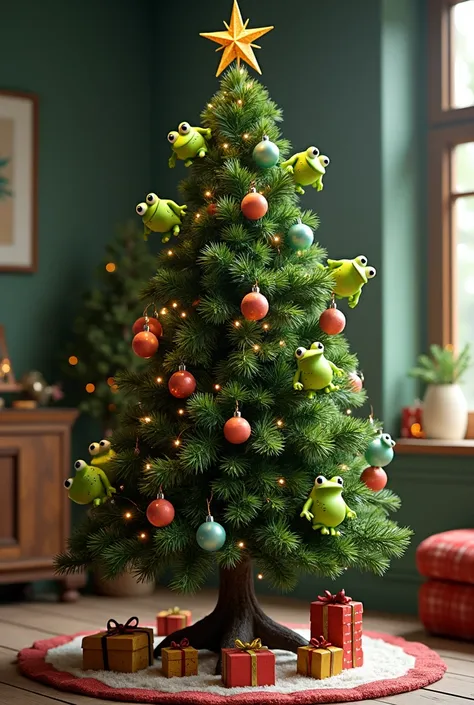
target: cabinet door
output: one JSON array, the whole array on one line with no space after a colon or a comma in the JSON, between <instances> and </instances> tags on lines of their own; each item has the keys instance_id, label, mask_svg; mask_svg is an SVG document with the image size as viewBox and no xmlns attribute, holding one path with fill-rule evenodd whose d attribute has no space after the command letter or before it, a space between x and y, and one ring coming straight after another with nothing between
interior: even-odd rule
<instances>
[{"instance_id":1,"label":"cabinet door","mask_svg":"<svg viewBox=\"0 0 474 705\"><path fill-rule=\"evenodd\" d=\"M38 567L45 563L42 558L50 559L63 548L64 528L63 506L64 480L61 466L62 450L62 434L35 434L33 430L22 435L9 434L0 436L0 562L18 559L25 560L30 564L34 563L36 558Z\"/></svg>"}]
</instances>

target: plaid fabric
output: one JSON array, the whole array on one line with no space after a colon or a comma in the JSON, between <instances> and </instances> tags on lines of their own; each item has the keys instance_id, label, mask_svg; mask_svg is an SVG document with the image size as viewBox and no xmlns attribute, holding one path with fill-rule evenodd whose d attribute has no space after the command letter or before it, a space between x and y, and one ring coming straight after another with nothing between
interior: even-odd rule
<instances>
[{"instance_id":1,"label":"plaid fabric","mask_svg":"<svg viewBox=\"0 0 474 705\"><path fill-rule=\"evenodd\" d=\"M466 639L474 639L474 586L457 584L447 581L431 580L421 586L419 594L419 617L426 629L435 634Z\"/></svg>"},{"instance_id":2,"label":"plaid fabric","mask_svg":"<svg viewBox=\"0 0 474 705\"><path fill-rule=\"evenodd\" d=\"M436 578L474 585L474 529L461 529L436 534L426 539L418 546L416 554L417 568L421 575L431 578Z\"/></svg>"}]
</instances>

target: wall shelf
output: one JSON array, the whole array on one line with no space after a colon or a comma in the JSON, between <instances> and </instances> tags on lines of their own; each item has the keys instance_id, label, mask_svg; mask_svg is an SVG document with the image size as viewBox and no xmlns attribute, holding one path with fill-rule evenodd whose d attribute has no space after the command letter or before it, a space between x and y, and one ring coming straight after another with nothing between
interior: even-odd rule
<instances>
[{"instance_id":1,"label":"wall shelf","mask_svg":"<svg viewBox=\"0 0 474 705\"><path fill-rule=\"evenodd\" d=\"M426 455L449 456L474 456L474 440L468 439L460 441L447 441L428 439L408 439L402 438L397 440L395 449L395 453L399 455Z\"/></svg>"}]
</instances>

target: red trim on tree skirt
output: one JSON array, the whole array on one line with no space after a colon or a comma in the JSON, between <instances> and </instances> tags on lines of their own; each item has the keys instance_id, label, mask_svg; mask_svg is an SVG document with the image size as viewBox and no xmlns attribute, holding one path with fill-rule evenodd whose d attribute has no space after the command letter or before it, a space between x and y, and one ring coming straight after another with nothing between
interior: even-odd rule
<instances>
[{"instance_id":1,"label":"red trim on tree skirt","mask_svg":"<svg viewBox=\"0 0 474 705\"><path fill-rule=\"evenodd\" d=\"M364 632L368 637L380 639L400 647L408 654L416 657L415 667L409 670L404 676L394 679L376 681L353 688L343 689L311 689L289 693L266 692L262 691L225 696L212 695L205 691L193 692L167 693L142 689L114 689L93 678L77 678L69 673L56 671L45 659L48 650L60 646L85 633L54 637L50 639L35 642L32 647L21 650L18 656L19 667L22 674L34 680L40 681L61 690L109 700L146 703L157 703L162 705L250 705L263 702L267 705L282 705L344 702L378 698L419 689L440 680L446 670L446 666L438 654L423 644L415 642L407 642L403 638L375 632ZM296 628L308 628L308 624L300 625L287 625Z\"/></svg>"}]
</instances>

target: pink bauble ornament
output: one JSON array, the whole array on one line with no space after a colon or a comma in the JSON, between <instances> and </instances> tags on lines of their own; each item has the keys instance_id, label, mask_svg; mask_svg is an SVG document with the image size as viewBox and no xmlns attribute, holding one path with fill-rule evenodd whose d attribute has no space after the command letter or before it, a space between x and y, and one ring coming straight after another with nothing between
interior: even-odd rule
<instances>
[{"instance_id":1,"label":"pink bauble ornament","mask_svg":"<svg viewBox=\"0 0 474 705\"><path fill-rule=\"evenodd\" d=\"M262 194L256 192L256 188L252 188L250 192L244 197L241 203L241 210L245 217L251 220L259 220L268 212L268 202Z\"/></svg>"},{"instance_id":2,"label":"pink bauble ornament","mask_svg":"<svg viewBox=\"0 0 474 705\"><path fill-rule=\"evenodd\" d=\"M158 350L159 344L157 337L150 331L142 331L135 335L132 341L132 349L137 356L147 359L153 356L156 352Z\"/></svg>"},{"instance_id":3,"label":"pink bauble ornament","mask_svg":"<svg viewBox=\"0 0 474 705\"><path fill-rule=\"evenodd\" d=\"M269 308L269 303L265 296L260 293L260 288L256 285L252 287L252 291L243 298L241 304L241 311L243 315L247 320L256 321L263 319L267 315Z\"/></svg>"},{"instance_id":4,"label":"pink bauble ornament","mask_svg":"<svg viewBox=\"0 0 474 705\"><path fill-rule=\"evenodd\" d=\"M382 490L386 486L388 479L386 472L382 468L378 467L367 467L362 473L360 478L363 483L374 492Z\"/></svg>"},{"instance_id":5,"label":"pink bauble ornament","mask_svg":"<svg viewBox=\"0 0 474 705\"><path fill-rule=\"evenodd\" d=\"M175 398L183 399L188 397L194 393L197 384L196 380L192 374L186 370L185 365L181 364L179 367L179 371L175 372L169 379L168 386L170 392Z\"/></svg>"},{"instance_id":6,"label":"pink bauble ornament","mask_svg":"<svg viewBox=\"0 0 474 705\"><path fill-rule=\"evenodd\" d=\"M355 392L359 392L363 389L363 384L362 380L356 372L351 372L348 374L348 378L353 391Z\"/></svg>"},{"instance_id":7,"label":"pink bauble ornament","mask_svg":"<svg viewBox=\"0 0 474 705\"><path fill-rule=\"evenodd\" d=\"M346 319L344 314L334 304L322 313L319 320L319 325L322 331L329 335L335 335L340 333L344 330L346 323Z\"/></svg>"},{"instance_id":8,"label":"pink bauble ornament","mask_svg":"<svg viewBox=\"0 0 474 705\"><path fill-rule=\"evenodd\" d=\"M164 493L159 493L158 497L149 504L147 508L146 515L148 520L153 526L161 528L169 525L173 521L175 514L175 510L172 504L168 500L164 499Z\"/></svg>"},{"instance_id":9,"label":"pink bauble ornament","mask_svg":"<svg viewBox=\"0 0 474 705\"><path fill-rule=\"evenodd\" d=\"M233 416L225 423L223 431L227 441L233 444L241 444L247 441L251 434L251 427L247 420L242 417L240 411L236 411Z\"/></svg>"}]
</instances>

